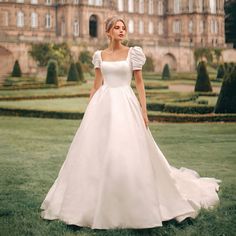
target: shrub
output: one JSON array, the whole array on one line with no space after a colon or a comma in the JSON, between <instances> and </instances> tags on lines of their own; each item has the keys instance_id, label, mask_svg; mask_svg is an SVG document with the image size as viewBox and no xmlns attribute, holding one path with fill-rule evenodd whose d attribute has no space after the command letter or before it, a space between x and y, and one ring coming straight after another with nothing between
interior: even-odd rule
<instances>
[{"instance_id":1,"label":"shrub","mask_svg":"<svg viewBox=\"0 0 236 236\"><path fill-rule=\"evenodd\" d=\"M169 66L170 65L166 64L165 65L163 69L162 75L162 79L167 80L165 79L170 79L171 77Z\"/></svg>"},{"instance_id":2,"label":"shrub","mask_svg":"<svg viewBox=\"0 0 236 236\"><path fill-rule=\"evenodd\" d=\"M58 65L56 60L50 59L48 63L47 70L46 84L54 84L58 86L59 85L58 76Z\"/></svg>"},{"instance_id":3,"label":"shrub","mask_svg":"<svg viewBox=\"0 0 236 236\"><path fill-rule=\"evenodd\" d=\"M232 73L227 73L227 74L224 78L221 88L220 92L215 108L214 112L217 113L236 113L236 67L234 66L231 72Z\"/></svg>"},{"instance_id":4,"label":"shrub","mask_svg":"<svg viewBox=\"0 0 236 236\"><path fill-rule=\"evenodd\" d=\"M206 67L206 65L204 61L200 61L197 68L197 78L195 86L195 92L202 91L207 92L212 91L212 89L208 73Z\"/></svg>"},{"instance_id":5,"label":"shrub","mask_svg":"<svg viewBox=\"0 0 236 236\"><path fill-rule=\"evenodd\" d=\"M21 69L19 64L18 60L16 60L13 67L12 73L12 77L21 77L22 75Z\"/></svg>"},{"instance_id":6,"label":"shrub","mask_svg":"<svg viewBox=\"0 0 236 236\"><path fill-rule=\"evenodd\" d=\"M143 71L154 71L154 65L152 57L146 56L146 61L143 67Z\"/></svg>"},{"instance_id":7,"label":"shrub","mask_svg":"<svg viewBox=\"0 0 236 236\"><path fill-rule=\"evenodd\" d=\"M224 76L225 71L224 70L224 66L221 64L220 64L217 70L217 74L216 78L218 79L222 79Z\"/></svg>"},{"instance_id":8,"label":"shrub","mask_svg":"<svg viewBox=\"0 0 236 236\"><path fill-rule=\"evenodd\" d=\"M81 81L85 81L83 72L82 67L80 62L76 62L76 64L75 64L78 74L78 79Z\"/></svg>"},{"instance_id":9,"label":"shrub","mask_svg":"<svg viewBox=\"0 0 236 236\"><path fill-rule=\"evenodd\" d=\"M74 62L72 62L70 66L69 73L68 71L67 81L78 81L79 79L78 71L77 70L76 66Z\"/></svg>"}]
</instances>

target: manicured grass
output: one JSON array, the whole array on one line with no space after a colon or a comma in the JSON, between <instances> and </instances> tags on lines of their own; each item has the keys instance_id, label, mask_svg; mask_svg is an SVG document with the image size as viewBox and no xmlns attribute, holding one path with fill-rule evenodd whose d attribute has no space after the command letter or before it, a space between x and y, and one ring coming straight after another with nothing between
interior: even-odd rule
<instances>
[{"instance_id":1,"label":"manicured grass","mask_svg":"<svg viewBox=\"0 0 236 236\"><path fill-rule=\"evenodd\" d=\"M28 118L11 117L0 117L0 130L1 134L0 147L0 202L0 235L7 236L29 235L44 236L101 235L116 236L151 235L170 236L174 235L181 236L212 236L219 235L232 236L236 231L236 189L235 178L236 160L235 156L236 132L236 123L178 124L150 123L150 129L157 143L171 165L178 167L182 166L196 170L201 176L214 177L222 180L219 194L220 198L220 206L210 211L202 210L199 216L193 220L189 219L179 224L174 221L165 222L163 227L141 230L130 229L116 230L91 230L87 228L72 227L58 221L46 221L41 219L39 207L51 185L54 181L64 160L73 137L80 124L81 120L63 120Z\"/></svg>"}]
</instances>

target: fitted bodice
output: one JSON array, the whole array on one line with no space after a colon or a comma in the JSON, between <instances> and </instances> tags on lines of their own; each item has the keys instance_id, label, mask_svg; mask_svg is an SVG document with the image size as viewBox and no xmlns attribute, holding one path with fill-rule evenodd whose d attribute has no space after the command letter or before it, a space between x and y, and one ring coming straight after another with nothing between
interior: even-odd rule
<instances>
[{"instance_id":1,"label":"fitted bodice","mask_svg":"<svg viewBox=\"0 0 236 236\"><path fill-rule=\"evenodd\" d=\"M132 69L130 63L129 56L129 52L126 60L112 61L102 61L101 59L101 70L103 77L104 81L104 85L107 85L111 87L115 87L120 86L129 85L131 84L132 76Z\"/></svg>"},{"instance_id":2,"label":"fitted bodice","mask_svg":"<svg viewBox=\"0 0 236 236\"><path fill-rule=\"evenodd\" d=\"M128 53L126 59L122 60L114 61L106 61L102 60L101 54L102 50L98 50L94 53L92 63L94 64L94 68L100 68L104 81L104 85L106 85L110 87L129 86L131 85L132 75L133 70L141 70L144 63L145 63L146 59L141 47L137 46L134 46L129 48Z\"/></svg>"}]
</instances>

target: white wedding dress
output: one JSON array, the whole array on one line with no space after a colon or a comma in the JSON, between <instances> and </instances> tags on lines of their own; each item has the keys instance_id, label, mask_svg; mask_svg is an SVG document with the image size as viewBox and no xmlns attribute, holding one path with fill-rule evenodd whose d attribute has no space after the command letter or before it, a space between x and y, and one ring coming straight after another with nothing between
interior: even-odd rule
<instances>
[{"instance_id":1,"label":"white wedding dress","mask_svg":"<svg viewBox=\"0 0 236 236\"><path fill-rule=\"evenodd\" d=\"M58 219L66 223L95 229L124 228L148 228L162 226L162 221L175 219L179 222L188 217L196 218L201 208L212 208L219 203L218 191L221 180L214 178L201 177L193 170L182 167L178 169L170 165L157 145L149 129L145 125L142 115L140 104L131 86L132 70L141 69L146 59L141 47L135 46L130 48L126 60L114 61L102 61L100 49L95 52L92 61L95 67L100 67L104 81L103 85L95 92L87 107L83 118L71 144L65 161L56 179L41 206L41 216L48 220Z\"/></svg>"}]
</instances>

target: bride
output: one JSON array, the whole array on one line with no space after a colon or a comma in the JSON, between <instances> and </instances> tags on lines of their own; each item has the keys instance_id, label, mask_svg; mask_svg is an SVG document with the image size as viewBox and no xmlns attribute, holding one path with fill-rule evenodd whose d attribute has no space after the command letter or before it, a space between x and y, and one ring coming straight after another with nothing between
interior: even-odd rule
<instances>
[{"instance_id":1,"label":"bride","mask_svg":"<svg viewBox=\"0 0 236 236\"><path fill-rule=\"evenodd\" d=\"M180 222L188 217L196 218L201 208L213 208L219 203L218 191L221 180L209 177L200 177L196 171L182 167L178 169L170 165L155 141L148 126L148 119L146 107L146 98L142 74L142 67L147 60L140 46L127 47L121 44L127 33L126 23L122 18L115 16L108 18L105 23L105 29L110 41L108 48L94 52L92 61L95 69L95 78L88 105L68 151L68 153L56 179L41 205L41 214L42 218L50 220L58 219L66 223L95 229L128 228L148 228L162 226L163 221L174 219ZM138 100L131 86L132 74L134 77L139 98Z\"/></svg>"}]
</instances>

